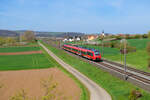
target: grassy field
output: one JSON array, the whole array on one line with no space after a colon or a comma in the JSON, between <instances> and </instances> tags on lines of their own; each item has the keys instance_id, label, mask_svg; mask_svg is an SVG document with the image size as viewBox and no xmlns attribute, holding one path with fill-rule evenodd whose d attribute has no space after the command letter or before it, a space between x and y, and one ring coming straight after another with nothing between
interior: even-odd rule
<instances>
[{"instance_id":1,"label":"grassy field","mask_svg":"<svg viewBox=\"0 0 150 100\"><path fill-rule=\"evenodd\" d=\"M115 77L114 77L108 73L104 71L100 70L102 69L97 68L94 66L75 57L71 56L62 50L57 49L49 45L45 44L44 45L46 46L59 57L64 61L72 66L91 79L104 88L110 93L113 99L114 100L129 100L128 97L131 90L136 89L137 89L137 87L127 82L121 80ZM141 89L138 89L142 92L143 96L142 98L141 98L137 100L149 100L150 96L150 94L147 92Z\"/></svg>"},{"instance_id":2,"label":"grassy field","mask_svg":"<svg viewBox=\"0 0 150 100\"><path fill-rule=\"evenodd\" d=\"M148 42L150 42L150 39L129 39L128 41L129 45L136 47L137 50L145 49L147 45Z\"/></svg>"},{"instance_id":3,"label":"grassy field","mask_svg":"<svg viewBox=\"0 0 150 100\"><path fill-rule=\"evenodd\" d=\"M49 61L47 59L45 56L46 55L40 54L32 54L30 55L8 55L2 56L1 54L0 59L0 70L14 70L29 69L33 69L44 68L53 67L53 64Z\"/></svg>"},{"instance_id":4,"label":"grassy field","mask_svg":"<svg viewBox=\"0 0 150 100\"><path fill-rule=\"evenodd\" d=\"M53 66L50 61L48 61L44 54L31 54L29 55L0 55L0 70L13 70L28 69L46 68L51 67ZM0 52L17 52L32 51L36 51L40 50L40 47L9 47L5 48L0 48Z\"/></svg>"},{"instance_id":5,"label":"grassy field","mask_svg":"<svg viewBox=\"0 0 150 100\"><path fill-rule=\"evenodd\" d=\"M146 47L148 42L150 42L150 40L148 39L129 39L128 42L129 45L132 46L136 47L136 52L130 53L127 54L127 65L128 65L135 68L148 72L150 72L150 69L146 66L148 66L148 64L147 60L149 57L146 51ZM119 49L115 48L104 47L103 53L103 57L110 60L119 62L123 64L124 59L124 55L120 54L120 53ZM98 49L101 53L102 51L102 47L98 46L84 45L82 45L90 48L93 48Z\"/></svg>"},{"instance_id":6,"label":"grassy field","mask_svg":"<svg viewBox=\"0 0 150 100\"><path fill-rule=\"evenodd\" d=\"M3 52L18 52L31 51L37 51L41 49L38 47L7 47L5 48L0 48L0 52L2 53Z\"/></svg>"}]
</instances>

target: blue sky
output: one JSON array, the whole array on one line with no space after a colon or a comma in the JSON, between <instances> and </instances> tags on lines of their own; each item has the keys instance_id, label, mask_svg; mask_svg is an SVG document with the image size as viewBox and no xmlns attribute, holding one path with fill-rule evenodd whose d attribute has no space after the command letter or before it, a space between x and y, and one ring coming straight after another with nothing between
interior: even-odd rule
<instances>
[{"instance_id":1,"label":"blue sky","mask_svg":"<svg viewBox=\"0 0 150 100\"><path fill-rule=\"evenodd\" d=\"M26 29L31 30L46 31L67 32L83 32L90 33L101 32L104 28L105 32L116 33L148 33L146 32L150 30L150 0L0 0L0 29L20 30L24 30Z\"/></svg>"}]
</instances>

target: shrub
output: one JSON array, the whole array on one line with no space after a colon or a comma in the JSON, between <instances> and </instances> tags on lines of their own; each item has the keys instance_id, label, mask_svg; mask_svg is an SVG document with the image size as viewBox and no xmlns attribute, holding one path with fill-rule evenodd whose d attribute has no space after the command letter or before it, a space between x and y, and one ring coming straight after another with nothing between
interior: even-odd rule
<instances>
[{"instance_id":1,"label":"shrub","mask_svg":"<svg viewBox=\"0 0 150 100\"><path fill-rule=\"evenodd\" d=\"M150 41L147 45L147 51L149 55L150 56ZM150 57L148 59L148 68L150 68Z\"/></svg>"},{"instance_id":2,"label":"shrub","mask_svg":"<svg viewBox=\"0 0 150 100\"><path fill-rule=\"evenodd\" d=\"M143 34L142 37L143 38L148 38L148 35L147 34Z\"/></svg>"},{"instance_id":3,"label":"shrub","mask_svg":"<svg viewBox=\"0 0 150 100\"><path fill-rule=\"evenodd\" d=\"M138 39L142 37L142 35L138 34L137 34L133 37L136 39Z\"/></svg>"},{"instance_id":4,"label":"shrub","mask_svg":"<svg viewBox=\"0 0 150 100\"><path fill-rule=\"evenodd\" d=\"M111 48L120 48L120 45L119 47L120 43L115 41L113 42L111 42L110 45Z\"/></svg>"},{"instance_id":5,"label":"shrub","mask_svg":"<svg viewBox=\"0 0 150 100\"><path fill-rule=\"evenodd\" d=\"M129 52L136 52L136 47L127 46L128 53Z\"/></svg>"},{"instance_id":6,"label":"shrub","mask_svg":"<svg viewBox=\"0 0 150 100\"><path fill-rule=\"evenodd\" d=\"M141 92L137 89L136 90L132 90L130 93L129 98L129 100L136 100L140 98L141 96L142 98L142 96Z\"/></svg>"},{"instance_id":7,"label":"shrub","mask_svg":"<svg viewBox=\"0 0 150 100\"><path fill-rule=\"evenodd\" d=\"M116 36L117 41L118 40L120 40L124 37L118 36Z\"/></svg>"},{"instance_id":8,"label":"shrub","mask_svg":"<svg viewBox=\"0 0 150 100\"><path fill-rule=\"evenodd\" d=\"M147 51L150 56L150 42L148 42L147 47Z\"/></svg>"},{"instance_id":9,"label":"shrub","mask_svg":"<svg viewBox=\"0 0 150 100\"><path fill-rule=\"evenodd\" d=\"M150 30L148 33L148 38L150 38Z\"/></svg>"},{"instance_id":10,"label":"shrub","mask_svg":"<svg viewBox=\"0 0 150 100\"><path fill-rule=\"evenodd\" d=\"M28 98L27 94L24 89L21 89L18 93L10 98L10 100L29 100L29 96Z\"/></svg>"},{"instance_id":11,"label":"shrub","mask_svg":"<svg viewBox=\"0 0 150 100\"><path fill-rule=\"evenodd\" d=\"M150 68L150 58L148 58L148 68Z\"/></svg>"},{"instance_id":12,"label":"shrub","mask_svg":"<svg viewBox=\"0 0 150 100\"><path fill-rule=\"evenodd\" d=\"M106 47L110 47L110 43L104 43L103 46Z\"/></svg>"},{"instance_id":13,"label":"shrub","mask_svg":"<svg viewBox=\"0 0 150 100\"><path fill-rule=\"evenodd\" d=\"M127 46L126 51L126 53L135 52L136 52L136 47ZM120 48L120 53L124 54L124 50L123 46L121 50Z\"/></svg>"}]
</instances>

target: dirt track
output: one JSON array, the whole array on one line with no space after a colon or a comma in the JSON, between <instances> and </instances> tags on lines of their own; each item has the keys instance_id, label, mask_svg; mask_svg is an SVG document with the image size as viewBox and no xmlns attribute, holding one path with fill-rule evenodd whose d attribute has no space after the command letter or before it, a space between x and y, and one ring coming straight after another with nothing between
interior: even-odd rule
<instances>
[{"instance_id":1,"label":"dirt track","mask_svg":"<svg viewBox=\"0 0 150 100\"><path fill-rule=\"evenodd\" d=\"M41 83L40 83L42 79L48 79L52 74L54 81L58 83L58 87L55 89L58 91L57 96L62 97L66 97L72 100L79 100L81 91L80 90L80 89L71 78L70 78L58 69L54 68L50 68L48 69L43 69L31 70L13 71L1 71L0 74L0 83L4 84L4 87L0 89L0 100L8 100L9 97L14 95L15 93L21 89L24 89L27 93L29 97L35 97L39 99L37 100L41 100L41 96L44 94L44 90L41 85Z\"/></svg>"},{"instance_id":2,"label":"dirt track","mask_svg":"<svg viewBox=\"0 0 150 100\"><path fill-rule=\"evenodd\" d=\"M40 53L41 55L42 51L41 50L39 51L32 51L20 52L10 52L4 53L0 53L0 55L21 55L34 54Z\"/></svg>"}]
</instances>

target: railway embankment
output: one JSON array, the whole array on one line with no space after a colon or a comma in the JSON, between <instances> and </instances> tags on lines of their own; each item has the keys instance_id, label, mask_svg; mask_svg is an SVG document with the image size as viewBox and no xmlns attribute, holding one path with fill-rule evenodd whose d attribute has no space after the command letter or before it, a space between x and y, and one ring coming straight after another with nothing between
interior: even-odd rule
<instances>
[{"instance_id":1,"label":"railway embankment","mask_svg":"<svg viewBox=\"0 0 150 100\"><path fill-rule=\"evenodd\" d=\"M101 86L111 94L112 98L112 99L117 100L129 100L130 97L129 97L131 93L131 91L136 90L140 91L142 95L143 96L139 99L142 100L149 100L150 96L150 93L142 89L137 87L130 83L126 81L120 80L120 79L115 77L107 72L100 69L101 68L96 67L89 62L88 63L82 60L77 57L75 57L69 54L64 51L54 47L48 44L43 44L49 48L47 49L49 49L59 57L65 62L71 65L76 69L94 81L99 85Z\"/></svg>"},{"instance_id":2,"label":"railway embankment","mask_svg":"<svg viewBox=\"0 0 150 100\"><path fill-rule=\"evenodd\" d=\"M48 53L50 56L51 56L61 65L68 71L71 73L83 83L88 89L90 93L90 100L111 100L111 96L102 88L99 86L94 82L79 72L68 64L66 63L58 57L52 52L43 45L44 44L39 43L39 45L43 47Z\"/></svg>"}]
</instances>

